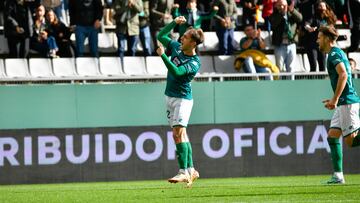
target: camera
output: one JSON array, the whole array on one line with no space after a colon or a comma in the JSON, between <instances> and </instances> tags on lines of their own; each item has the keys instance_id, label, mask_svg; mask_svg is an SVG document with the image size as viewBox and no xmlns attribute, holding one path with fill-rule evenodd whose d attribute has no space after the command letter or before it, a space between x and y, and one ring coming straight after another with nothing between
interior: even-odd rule
<instances>
[{"instance_id":1,"label":"camera","mask_svg":"<svg viewBox=\"0 0 360 203\"><path fill-rule=\"evenodd\" d=\"M337 39L337 41L346 41L347 40L347 36L345 35L339 35Z\"/></svg>"}]
</instances>

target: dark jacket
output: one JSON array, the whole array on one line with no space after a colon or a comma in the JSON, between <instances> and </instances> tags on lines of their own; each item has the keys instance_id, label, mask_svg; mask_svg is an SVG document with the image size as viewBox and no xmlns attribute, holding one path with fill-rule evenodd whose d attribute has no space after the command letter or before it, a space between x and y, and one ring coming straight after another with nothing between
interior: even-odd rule
<instances>
[{"instance_id":1,"label":"dark jacket","mask_svg":"<svg viewBox=\"0 0 360 203\"><path fill-rule=\"evenodd\" d=\"M33 21L30 9L30 7L25 3L22 5L18 4L17 1L8 0L5 2L4 19L4 31L5 37L10 38L10 37L27 38L31 37L33 34L32 25L33 27ZM23 29L23 33L17 33L16 31L16 27L19 27Z\"/></svg>"},{"instance_id":2,"label":"dark jacket","mask_svg":"<svg viewBox=\"0 0 360 203\"><path fill-rule=\"evenodd\" d=\"M95 21L97 20L101 20L103 15L103 6L101 0L69 0L69 9L70 21L70 25L93 26Z\"/></svg>"},{"instance_id":3,"label":"dark jacket","mask_svg":"<svg viewBox=\"0 0 360 203\"><path fill-rule=\"evenodd\" d=\"M285 25L286 21L283 15L275 8L273 13L270 17L270 20L273 33L272 36L272 45L277 46L281 45L283 38L283 34L285 30ZM302 14L295 9L294 10L290 12L290 11L287 12L289 27L290 25L290 30L291 36L289 40L290 43L294 43L295 39L297 24L302 22Z\"/></svg>"}]
</instances>

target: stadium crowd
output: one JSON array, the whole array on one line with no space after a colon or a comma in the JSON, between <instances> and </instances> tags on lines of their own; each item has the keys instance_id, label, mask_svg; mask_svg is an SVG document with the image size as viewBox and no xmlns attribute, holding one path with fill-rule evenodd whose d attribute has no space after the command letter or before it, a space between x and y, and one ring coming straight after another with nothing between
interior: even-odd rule
<instances>
[{"instance_id":1,"label":"stadium crowd","mask_svg":"<svg viewBox=\"0 0 360 203\"><path fill-rule=\"evenodd\" d=\"M178 16L185 16L187 23L177 28L170 36L175 39L182 35L188 27L201 28L205 31L212 31L216 32L219 44L218 55L233 55L235 50L234 43L234 31L242 31L250 24L258 34L262 30L271 32L271 42L273 46L277 65L281 71L291 72L297 49L302 46L308 56L311 71L315 71L316 63L318 63L320 72L325 70L325 55L320 52L316 42L318 29L322 25L335 25L344 27L351 30L351 46L346 50L350 52L357 51L360 41L360 0L354 0L4 0L0 5L0 26L4 27L3 32L7 40L9 51L8 58L28 58L30 49L41 57L80 57L85 55L84 47L85 39L88 38L91 57L98 57L98 32L104 32L106 27L114 27L105 31L115 32L117 39L117 53L118 57L141 55L147 56L155 55L154 50L157 45L156 36L160 30ZM246 47L255 47L260 50L264 45L259 46L258 41L262 42L261 36L257 34L247 34L242 42L246 39ZM143 46L143 52L137 52L137 46L138 42ZM75 44L70 38L73 33L75 37Z\"/></svg>"}]
</instances>

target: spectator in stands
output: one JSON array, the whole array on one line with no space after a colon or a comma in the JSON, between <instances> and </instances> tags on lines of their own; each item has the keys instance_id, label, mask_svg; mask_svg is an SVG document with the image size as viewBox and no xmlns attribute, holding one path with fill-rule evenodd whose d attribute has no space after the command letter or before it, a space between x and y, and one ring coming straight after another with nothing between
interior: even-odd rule
<instances>
[{"instance_id":1,"label":"spectator in stands","mask_svg":"<svg viewBox=\"0 0 360 203\"><path fill-rule=\"evenodd\" d=\"M298 45L302 47L304 47L306 42L306 38L304 38L307 31L305 29L305 22L307 22L314 18L315 12L315 0L299 0L296 5L297 8L300 13L302 14L303 18L302 22L298 25L298 34L299 40Z\"/></svg>"},{"instance_id":2,"label":"spectator in stands","mask_svg":"<svg viewBox=\"0 0 360 203\"><path fill-rule=\"evenodd\" d=\"M255 22L256 6L256 1L254 0L241 0L240 2L243 9L242 24L243 26L249 24L253 24L253 26Z\"/></svg>"},{"instance_id":3,"label":"spectator in stands","mask_svg":"<svg viewBox=\"0 0 360 203\"><path fill-rule=\"evenodd\" d=\"M61 17L62 15L62 0L41 0L41 4L45 7L46 10L50 10L50 9L54 11L57 17Z\"/></svg>"},{"instance_id":4,"label":"spectator in stands","mask_svg":"<svg viewBox=\"0 0 360 203\"><path fill-rule=\"evenodd\" d=\"M329 6L331 9L332 10L335 12L337 19L344 20L345 8L345 0L325 0L325 1Z\"/></svg>"},{"instance_id":5,"label":"spectator in stands","mask_svg":"<svg viewBox=\"0 0 360 203\"><path fill-rule=\"evenodd\" d=\"M41 4L36 10L34 21L33 30L33 35L30 39L30 47L31 49L36 51L42 55L44 57L50 57L54 58L57 57L56 53L58 50L58 46L57 46L55 38L53 36L49 35L49 25L46 20L45 15L45 7Z\"/></svg>"},{"instance_id":6,"label":"spectator in stands","mask_svg":"<svg viewBox=\"0 0 360 203\"><path fill-rule=\"evenodd\" d=\"M348 58L352 72L355 72L357 70L356 65L357 67L356 61L352 58Z\"/></svg>"},{"instance_id":7,"label":"spectator in stands","mask_svg":"<svg viewBox=\"0 0 360 203\"><path fill-rule=\"evenodd\" d=\"M172 14L171 15L174 5L174 0L151 0L150 3L150 13L151 29L151 33L154 44L156 47L158 44L157 39L157 35L160 30L166 25L173 21ZM175 38L173 32L171 32L170 35L173 40Z\"/></svg>"},{"instance_id":8,"label":"spectator in stands","mask_svg":"<svg viewBox=\"0 0 360 203\"><path fill-rule=\"evenodd\" d=\"M90 54L94 57L98 57L98 30L101 25L101 21L103 14L103 8L101 0L69 0L69 4L70 26L76 26L75 30L76 46L76 54L79 58L84 55L84 43L86 38L90 39L89 40Z\"/></svg>"},{"instance_id":9,"label":"spectator in stands","mask_svg":"<svg viewBox=\"0 0 360 203\"><path fill-rule=\"evenodd\" d=\"M235 0L213 0L212 5L213 6L218 6L219 8L218 15L215 16L216 20L215 27L216 25L216 32L219 42L219 54L222 55L229 55L233 54L234 48L233 44L234 40L234 36L235 22L237 18L237 9L236 5Z\"/></svg>"},{"instance_id":10,"label":"spectator in stands","mask_svg":"<svg viewBox=\"0 0 360 203\"><path fill-rule=\"evenodd\" d=\"M241 39L240 42L240 47L241 51L250 50L259 50L259 51L265 48L265 42L263 38L261 36L261 30L259 29L255 30L253 24L249 24L245 25L244 30L246 36ZM243 65L243 69L245 73L270 73L271 71L265 67L255 64L252 56L247 56L244 60Z\"/></svg>"},{"instance_id":11,"label":"spectator in stands","mask_svg":"<svg viewBox=\"0 0 360 203\"><path fill-rule=\"evenodd\" d=\"M353 52L358 50L360 42L360 1L356 0L348 0L348 10L350 18L349 26L351 30L351 45L348 50L348 52Z\"/></svg>"},{"instance_id":12,"label":"spectator in stands","mask_svg":"<svg viewBox=\"0 0 360 203\"><path fill-rule=\"evenodd\" d=\"M175 7L173 15L174 19L175 18L179 16L184 16L186 20L186 22L182 24L179 25L179 37L181 37L186 31L189 27L192 27L196 29L201 28L202 22L204 20L213 18L216 14L219 9L217 6L214 6L211 13L210 14L201 12L197 9L197 0L187 0L186 11L185 13L180 13L179 8L180 7Z\"/></svg>"},{"instance_id":13,"label":"spectator in stands","mask_svg":"<svg viewBox=\"0 0 360 203\"><path fill-rule=\"evenodd\" d=\"M269 19L271 14L273 13L273 6L275 2L275 0L260 0L259 5L262 5L262 17L264 20L264 25L266 30L270 33L271 29L271 24Z\"/></svg>"},{"instance_id":14,"label":"spectator in stands","mask_svg":"<svg viewBox=\"0 0 360 203\"><path fill-rule=\"evenodd\" d=\"M315 14L312 18L308 19L304 24L305 31L304 32L303 40L305 43L303 44L307 54L310 66L310 71L316 71L317 63L318 62L319 71L325 71L325 53L321 52L317 43L318 29L323 25L335 25L336 21L336 17L331 9L324 0L319 0L316 6Z\"/></svg>"},{"instance_id":15,"label":"spectator in stands","mask_svg":"<svg viewBox=\"0 0 360 203\"><path fill-rule=\"evenodd\" d=\"M140 41L142 45L145 57L146 56L151 56L153 52L151 46L152 41L151 37L150 26L150 10L149 5L150 7L149 0L142 0L143 4L143 11L139 14L140 28Z\"/></svg>"},{"instance_id":16,"label":"spectator in stands","mask_svg":"<svg viewBox=\"0 0 360 203\"><path fill-rule=\"evenodd\" d=\"M202 12L210 12L213 8L212 6L211 8L211 3L213 3L209 0L199 0L197 1L198 9ZM201 27L203 31L209 31L211 30L210 25L211 27L210 23L211 25L211 19L209 20L204 19L202 22L202 23Z\"/></svg>"},{"instance_id":17,"label":"spectator in stands","mask_svg":"<svg viewBox=\"0 0 360 203\"><path fill-rule=\"evenodd\" d=\"M33 33L32 24L33 26L33 21L30 6L23 0L6 0L5 3L4 17L5 17L4 29L4 33L8 43L9 51L9 58L26 58L28 54L29 50L30 38Z\"/></svg>"},{"instance_id":18,"label":"spectator in stands","mask_svg":"<svg viewBox=\"0 0 360 203\"><path fill-rule=\"evenodd\" d=\"M57 53L60 57L72 57L74 56L74 52L72 48L71 43L70 37L73 31L62 22L58 19L54 11L53 10L49 10L46 15L47 19L49 23L49 35L54 36L59 49Z\"/></svg>"},{"instance_id":19,"label":"spectator in stands","mask_svg":"<svg viewBox=\"0 0 360 203\"><path fill-rule=\"evenodd\" d=\"M118 40L118 53L121 58L123 58L125 53L125 47L127 42L128 48L128 56L135 56L137 47L137 44L139 40L139 13L142 12L143 8L142 4L142 0L116 0L113 2L113 6L115 14L114 18L116 22L116 33Z\"/></svg>"},{"instance_id":20,"label":"spectator in stands","mask_svg":"<svg viewBox=\"0 0 360 203\"><path fill-rule=\"evenodd\" d=\"M275 8L273 13L270 17L270 21L272 26L272 43L275 47L274 52L276 61L276 65L280 68L281 71L287 70L285 71L290 72L294 69L295 64L296 52L296 48L295 39L297 24L302 21L302 15L294 7L294 1L289 6L286 0L278 0L276 3Z\"/></svg>"}]
</instances>

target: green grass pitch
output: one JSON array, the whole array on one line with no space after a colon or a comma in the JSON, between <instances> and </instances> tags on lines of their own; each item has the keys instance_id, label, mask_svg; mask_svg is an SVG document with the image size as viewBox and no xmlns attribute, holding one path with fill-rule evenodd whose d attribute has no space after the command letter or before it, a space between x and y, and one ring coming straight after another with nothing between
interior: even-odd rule
<instances>
[{"instance_id":1,"label":"green grass pitch","mask_svg":"<svg viewBox=\"0 0 360 203\"><path fill-rule=\"evenodd\" d=\"M23 185L0 186L0 203L17 202L90 202L148 202L208 202L292 202L360 202L360 175L346 175L346 184L342 185L329 185L323 184L330 176L306 176L272 177L238 178L212 179L200 179L195 182L191 189L184 188L184 184L172 184L168 183L164 180L148 181L129 181L117 182L83 183L49 184Z\"/></svg>"}]
</instances>

